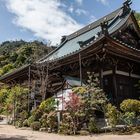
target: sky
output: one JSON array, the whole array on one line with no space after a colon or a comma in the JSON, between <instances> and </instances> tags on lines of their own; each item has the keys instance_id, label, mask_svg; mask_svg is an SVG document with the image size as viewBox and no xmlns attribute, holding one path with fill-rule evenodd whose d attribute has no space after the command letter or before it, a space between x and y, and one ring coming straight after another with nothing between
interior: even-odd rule
<instances>
[{"instance_id":1,"label":"sky","mask_svg":"<svg viewBox=\"0 0 140 140\"><path fill-rule=\"evenodd\" d=\"M0 33L1 31L0 38L0 43L9 40L20 40L20 39L28 41L39 40L39 41L50 42L54 45L59 44L60 40L63 35L68 35L88 24L93 22L98 19L106 15L120 7L121 7L124 0L0 0ZM138 12L140 12L140 0L132 0L133 4L132 5L132 9Z\"/></svg>"}]
</instances>

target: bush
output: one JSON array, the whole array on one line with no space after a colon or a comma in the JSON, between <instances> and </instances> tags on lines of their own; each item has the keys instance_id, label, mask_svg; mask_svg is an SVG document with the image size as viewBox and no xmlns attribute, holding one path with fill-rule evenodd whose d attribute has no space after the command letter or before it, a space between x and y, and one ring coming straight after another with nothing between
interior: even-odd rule
<instances>
[{"instance_id":1,"label":"bush","mask_svg":"<svg viewBox=\"0 0 140 140\"><path fill-rule=\"evenodd\" d=\"M98 131L98 127L97 129L96 123L94 118L91 118L89 122L88 127L90 133L97 133Z\"/></svg>"},{"instance_id":2,"label":"bush","mask_svg":"<svg viewBox=\"0 0 140 140\"><path fill-rule=\"evenodd\" d=\"M31 124L31 128L36 131L38 131L41 127L41 123L38 121L36 121Z\"/></svg>"},{"instance_id":3,"label":"bush","mask_svg":"<svg viewBox=\"0 0 140 140\"><path fill-rule=\"evenodd\" d=\"M140 101L131 99L127 99L129 100L124 100L120 105L121 110L124 112L131 112L140 113Z\"/></svg>"},{"instance_id":4,"label":"bush","mask_svg":"<svg viewBox=\"0 0 140 140\"><path fill-rule=\"evenodd\" d=\"M85 130L80 130L78 133L83 136L85 136L89 135L89 132Z\"/></svg>"},{"instance_id":5,"label":"bush","mask_svg":"<svg viewBox=\"0 0 140 140\"><path fill-rule=\"evenodd\" d=\"M24 119L23 126L25 127L29 127L27 118L25 121Z\"/></svg>"},{"instance_id":6,"label":"bush","mask_svg":"<svg viewBox=\"0 0 140 140\"><path fill-rule=\"evenodd\" d=\"M40 110L46 113L50 113L50 112L55 110L56 103L55 98L51 97L53 98L49 98L41 103L39 107Z\"/></svg>"},{"instance_id":7,"label":"bush","mask_svg":"<svg viewBox=\"0 0 140 140\"><path fill-rule=\"evenodd\" d=\"M110 104L108 104L107 107L106 112L107 110L106 117L108 118L108 122L110 126L114 127L115 126L119 123L119 119L120 113L115 106L113 106Z\"/></svg>"},{"instance_id":8,"label":"bush","mask_svg":"<svg viewBox=\"0 0 140 140\"><path fill-rule=\"evenodd\" d=\"M71 121L72 118L71 117L69 113L64 113L62 117L63 117L63 120L60 124L59 129L59 133L62 134L66 135L70 135L74 134L73 129L73 125Z\"/></svg>"},{"instance_id":9,"label":"bush","mask_svg":"<svg viewBox=\"0 0 140 140\"><path fill-rule=\"evenodd\" d=\"M30 116L28 119L28 126L32 126L31 125L35 120L33 116Z\"/></svg>"},{"instance_id":10,"label":"bush","mask_svg":"<svg viewBox=\"0 0 140 140\"><path fill-rule=\"evenodd\" d=\"M34 109L31 114L32 114L32 115L34 119L34 121L40 121L38 120L42 117L43 113L39 108L35 109Z\"/></svg>"},{"instance_id":11,"label":"bush","mask_svg":"<svg viewBox=\"0 0 140 140\"><path fill-rule=\"evenodd\" d=\"M15 125L20 128L20 127L24 126L23 125L22 121L18 120L20 121L16 121Z\"/></svg>"},{"instance_id":12,"label":"bush","mask_svg":"<svg viewBox=\"0 0 140 140\"><path fill-rule=\"evenodd\" d=\"M52 131L56 131L58 126L57 118L56 113L57 112L50 112L47 117L47 125L52 133Z\"/></svg>"},{"instance_id":13,"label":"bush","mask_svg":"<svg viewBox=\"0 0 140 140\"><path fill-rule=\"evenodd\" d=\"M44 113L39 121L41 122L41 127L43 127L48 128L47 119L48 114L46 113Z\"/></svg>"},{"instance_id":14,"label":"bush","mask_svg":"<svg viewBox=\"0 0 140 140\"><path fill-rule=\"evenodd\" d=\"M20 114L20 118L23 120L27 119L28 118L28 114L27 111L22 111Z\"/></svg>"},{"instance_id":15,"label":"bush","mask_svg":"<svg viewBox=\"0 0 140 140\"><path fill-rule=\"evenodd\" d=\"M133 124L135 117L135 113L133 112L126 112L126 113L121 116L123 117L121 117L123 122L127 125L129 126L133 125Z\"/></svg>"}]
</instances>

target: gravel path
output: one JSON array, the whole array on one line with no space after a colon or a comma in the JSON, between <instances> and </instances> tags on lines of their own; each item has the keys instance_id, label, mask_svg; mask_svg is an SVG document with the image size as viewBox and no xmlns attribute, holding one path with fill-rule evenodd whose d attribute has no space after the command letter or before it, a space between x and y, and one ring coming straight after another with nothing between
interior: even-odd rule
<instances>
[{"instance_id":1,"label":"gravel path","mask_svg":"<svg viewBox=\"0 0 140 140\"><path fill-rule=\"evenodd\" d=\"M129 136L130 135L126 136L109 135L102 135L86 136L64 136L53 134L49 134L40 132L36 132L31 130L28 130L15 129L15 127L7 125L0 125L0 140L140 140L140 134L137 134Z\"/></svg>"}]
</instances>

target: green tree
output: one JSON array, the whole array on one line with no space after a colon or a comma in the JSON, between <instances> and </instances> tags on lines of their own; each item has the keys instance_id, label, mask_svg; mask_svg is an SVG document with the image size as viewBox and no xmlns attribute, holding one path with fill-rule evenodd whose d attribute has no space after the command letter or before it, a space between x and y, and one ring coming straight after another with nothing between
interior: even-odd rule
<instances>
[{"instance_id":1,"label":"green tree","mask_svg":"<svg viewBox=\"0 0 140 140\"><path fill-rule=\"evenodd\" d=\"M135 13L135 16L138 22L138 23L140 27L140 13Z\"/></svg>"},{"instance_id":2,"label":"green tree","mask_svg":"<svg viewBox=\"0 0 140 140\"><path fill-rule=\"evenodd\" d=\"M66 107L65 105L66 112L67 113L62 116L64 116L63 120L68 120L63 122L62 121L60 128L60 132L65 132L61 129L65 128L67 130L66 133L75 134L83 127L83 124L86 124L87 128L91 129L88 131L92 132L91 131L97 132L97 128L95 122L95 112L96 110L99 111L105 115L105 111L107 103L107 99L104 92L103 91L100 87L99 81L94 75L94 73L88 73L88 78L87 85L83 87L77 87L73 89L73 93L70 94L69 101L66 101ZM67 121L67 125L66 123Z\"/></svg>"},{"instance_id":3,"label":"green tree","mask_svg":"<svg viewBox=\"0 0 140 140\"><path fill-rule=\"evenodd\" d=\"M7 97L9 96L9 91L8 87L5 86L1 88L0 91L0 113L5 113L4 107L5 107Z\"/></svg>"},{"instance_id":4,"label":"green tree","mask_svg":"<svg viewBox=\"0 0 140 140\"><path fill-rule=\"evenodd\" d=\"M15 113L15 117L18 119L24 119L22 120L26 119L28 114L27 113L27 107L28 103L27 99L28 93L28 88L25 88L18 85L15 85L17 86L11 88L9 91L9 95L6 100L5 107L6 112L7 110L7 114L12 114L13 112Z\"/></svg>"}]
</instances>

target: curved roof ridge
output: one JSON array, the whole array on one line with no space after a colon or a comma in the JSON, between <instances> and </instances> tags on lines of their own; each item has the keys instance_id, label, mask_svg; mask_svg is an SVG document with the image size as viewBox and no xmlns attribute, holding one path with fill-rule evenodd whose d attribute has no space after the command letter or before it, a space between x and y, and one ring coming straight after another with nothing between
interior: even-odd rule
<instances>
[{"instance_id":1,"label":"curved roof ridge","mask_svg":"<svg viewBox=\"0 0 140 140\"><path fill-rule=\"evenodd\" d=\"M118 9L114 11L109 14L106 14L108 15L101 17L103 18L100 18L97 20L93 22L78 30L71 34L66 37L66 40L70 40L82 34L84 34L84 33L89 31L101 25L99 24L104 21L106 18L106 21L108 21L114 18L119 15L121 10L122 10L123 7L121 7L119 8Z\"/></svg>"}]
</instances>

